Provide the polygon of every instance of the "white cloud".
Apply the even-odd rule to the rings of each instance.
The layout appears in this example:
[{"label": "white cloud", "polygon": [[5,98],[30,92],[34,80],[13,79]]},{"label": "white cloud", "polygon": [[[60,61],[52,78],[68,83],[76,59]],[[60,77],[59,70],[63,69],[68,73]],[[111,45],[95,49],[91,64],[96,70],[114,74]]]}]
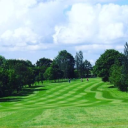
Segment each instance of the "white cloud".
[{"label": "white cloud", "polygon": [[[37,52],[43,51],[44,55],[50,55],[50,58],[53,58],[57,55],[53,55],[53,53],[58,53],[57,51],[61,50],[66,49],[70,50],[75,53],[73,50],[83,50],[85,55],[88,54],[89,60],[94,54],[97,51],[99,55],[104,49],[114,48],[122,52],[123,47],[121,43],[125,43],[128,39],[128,5],[124,6],[113,4],[108,4],[108,2],[114,3],[119,0],[17,0],[0,0],[0,51],[5,53],[8,57],[8,51],[15,51],[19,52],[22,51],[27,53],[28,51]],[[48,48],[53,52],[46,52]],[[91,59],[92,63],[95,60]],[[36,55],[41,55],[40,53]]]},{"label": "white cloud", "polygon": [[38,35],[33,32],[30,28],[28,28],[24,27],[26,28],[21,27],[23,28],[18,28],[13,31],[9,30],[5,31],[0,37],[1,38],[1,42],[3,42],[3,45],[10,46],[10,45],[19,47],[21,46],[25,46],[25,48],[27,44],[36,44],[39,37],[38,36]]},{"label": "white cloud", "polygon": [[85,45],[75,46],[75,50],[77,51],[81,51],[79,50],[84,51],[85,51],[89,53],[95,53],[95,51],[101,51],[102,50],[103,51],[107,49],[112,49],[115,47],[111,45],[103,45],[99,44],[101,45],[97,44],[92,44],[90,45]]},{"label": "white cloud", "polygon": [[8,30],[4,32],[1,36],[2,39],[9,40],[10,39],[12,35],[12,31],[10,30]]},{"label": "white cloud", "polygon": [[86,59],[90,61],[92,65],[94,65],[96,60],[100,57],[100,55],[104,53],[107,49],[113,49],[118,50],[118,51],[123,53],[124,47],[124,46],[120,44],[121,45],[117,44],[117,45],[112,44],[106,45],[108,44],[92,44],[88,45],[83,45],[75,46],[75,50],[78,52],[79,51],[83,51],[84,57]]},{"label": "white cloud", "polygon": [[56,32],[53,36],[55,44],[56,43],[63,43],[67,44],[72,43],[70,44],[83,43],[112,43],[113,40],[118,40],[116,39],[124,38],[128,37],[128,23],[126,19],[128,19],[128,6],[121,6],[113,4],[106,4],[108,5],[95,4],[97,5],[78,3],[80,4],[74,4],[71,9],[72,10],[67,13],[68,19],[68,23],[65,25],[57,25],[55,28],[55,32]]},{"label": "white cloud", "polygon": [[[0,41],[6,45],[10,46],[13,45],[18,47],[20,46],[24,46],[32,44],[36,45],[42,43],[46,45],[46,43],[53,43],[58,44],[62,43],[66,44],[89,43],[110,43],[114,40],[120,38],[127,38],[128,32],[128,21],[127,23],[128,15],[128,6],[122,6],[111,4],[107,5],[95,4],[90,3],[97,2],[105,2],[101,0],[96,1],[96,0],[92,1],[88,0],[73,0],[69,1],[60,0],[62,1],[56,0],[49,0],[44,2],[38,2],[35,0],[11,0],[9,1],[5,0],[1,0],[0,3]],[[71,10],[64,10],[71,5]],[[109,0],[104,1],[108,2]]]},{"label": "white cloud", "polygon": [[30,7],[36,4],[36,0],[17,0],[19,1],[15,0],[8,0],[10,1],[6,0],[1,0],[0,3],[0,26],[1,24],[1,23],[5,23],[6,21],[6,23],[12,20],[19,18],[26,13],[27,13],[27,12],[29,8]]},{"label": "white cloud", "polygon": [[90,45],[85,45],[75,46],[75,50],[78,51],[83,50],[81,51],[86,51],[91,50],[93,53],[95,49],[97,51],[100,50],[113,49],[119,50],[123,50],[124,49],[124,45],[113,45],[99,44],[92,44]]},{"label": "white cloud", "polygon": [[54,26],[60,22],[64,20],[63,11],[63,7],[60,2],[56,1],[51,1],[44,3],[39,3],[38,4],[36,0],[9,0],[11,1],[5,0],[1,0],[0,3],[0,43],[0,47],[7,46],[8,46],[8,50],[19,50],[19,47],[23,47],[24,50],[34,50],[32,49],[38,50],[43,48],[45,49],[50,45],[46,43],[51,43],[53,42],[52,35],[54,32]]}]

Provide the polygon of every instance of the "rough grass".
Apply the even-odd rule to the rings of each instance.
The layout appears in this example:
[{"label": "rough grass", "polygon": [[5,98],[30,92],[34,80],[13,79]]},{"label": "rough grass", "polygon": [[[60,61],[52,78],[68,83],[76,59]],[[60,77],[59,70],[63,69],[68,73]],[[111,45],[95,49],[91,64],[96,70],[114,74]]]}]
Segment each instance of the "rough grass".
[{"label": "rough grass", "polygon": [[102,82],[100,78],[93,78],[88,81],[88,83],[85,79],[82,83],[81,80],[75,80],[70,83],[66,82],[58,83],[51,83],[45,82],[42,86],[41,83],[37,86],[33,86],[32,88],[24,88],[22,95],[17,95],[8,97],[0,98],[0,128],[11,128],[15,127],[26,128],[26,127],[39,128],[43,127],[46,128],[68,128],[66,127],[73,128],[107,128],[124,128],[128,127],[128,93],[118,91],[117,88],[113,88],[113,86],[108,83]]}]

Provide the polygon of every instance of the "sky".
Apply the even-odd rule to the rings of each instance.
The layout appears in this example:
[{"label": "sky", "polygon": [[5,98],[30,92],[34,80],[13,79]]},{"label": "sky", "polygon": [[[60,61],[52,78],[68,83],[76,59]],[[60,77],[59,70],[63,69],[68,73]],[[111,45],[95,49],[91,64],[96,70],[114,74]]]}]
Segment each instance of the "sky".
[{"label": "sky", "polygon": [[106,49],[114,49],[119,51],[123,53],[125,43],[128,42],[128,0],[0,0],[0,55],[4,56],[7,59],[19,59],[30,60],[34,64],[38,60],[43,57],[51,59],[55,58],[61,50],[66,50],[71,53],[75,58],[76,52],[82,51],[84,56],[84,60],[86,59],[91,62],[92,65],[94,65],[96,60],[104,53]]}]

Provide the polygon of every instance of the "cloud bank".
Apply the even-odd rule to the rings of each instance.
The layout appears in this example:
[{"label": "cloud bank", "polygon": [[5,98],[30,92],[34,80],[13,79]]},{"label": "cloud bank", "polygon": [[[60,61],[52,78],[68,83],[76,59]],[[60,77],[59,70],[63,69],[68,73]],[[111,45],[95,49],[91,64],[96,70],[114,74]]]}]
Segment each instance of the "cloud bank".
[{"label": "cloud bank", "polygon": [[116,4],[116,0],[66,0],[68,1],[62,0],[8,0],[0,0],[0,51],[6,52],[7,51],[25,51],[54,50],[59,50],[68,47],[68,49],[75,52],[76,51],[81,50],[86,53],[92,56],[92,63],[97,57],[93,58],[94,53],[100,54],[106,49],[114,48],[122,52],[124,43],[128,40],[128,5],[120,5]]},{"label": "cloud bank", "polygon": [[55,28],[55,32],[57,32],[53,35],[54,41],[54,43],[77,44],[84,43],[84,44],[88,43],[92,44],[94,43],[107,44],[111,44],[120,41],[121,39],[125,40],[128,39],[128,21],[127,23],[128,15],[128,6],[121,6],[113,4],[104,5],[98,4],[94,5],[88,4],[79,3],[73,5],[70,11],[67,12],[68,22],[66,25],[62,25],[58,26],[58,24]]}]

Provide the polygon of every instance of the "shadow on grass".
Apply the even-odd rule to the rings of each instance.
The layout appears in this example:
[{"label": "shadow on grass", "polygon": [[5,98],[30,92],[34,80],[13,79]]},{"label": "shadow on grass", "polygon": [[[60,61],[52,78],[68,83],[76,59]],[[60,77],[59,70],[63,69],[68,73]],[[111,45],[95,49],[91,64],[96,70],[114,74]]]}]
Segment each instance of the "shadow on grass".
[{"label": "shadow on grass", "polygon": [[67,80],[63,81],[58,81],[54,82],[56,81],[52,82],[50,83],[59,83],[68,82],[68,80],[66,81]]},{"label": "shadow on grass", "polygon": [[[23,88],[22,91],[19,92],[19,93],[14,93],[11,95],[7,97],[2,97],[2,98],[0,98],[0,102],[18,102],[18,101],[21,101],[23,99],[22,97],[20,98],[20,96],[28,96],[32,94],[34,94],[35,91],[46,91],[47,89],[44,88],[38,88],[38,87],[44,87],[44,86],[33,86],[29,88],[29,87]],[[24,97],[25,98],[25,97]]]},{"label": "shadow on grass", "polygon": [[114,86],[110,86],[107,88],[117,88]]},{"label": "shadow on grass", "polygon": [[0,98],[0,102],[17,102],[22,100],[22,98]]},{"label": "shadow on grass", "polygon": [[35,88],[42,87],[46,87],[43,85],[35,85],[37,86],[25,87],[28,88]]}]

